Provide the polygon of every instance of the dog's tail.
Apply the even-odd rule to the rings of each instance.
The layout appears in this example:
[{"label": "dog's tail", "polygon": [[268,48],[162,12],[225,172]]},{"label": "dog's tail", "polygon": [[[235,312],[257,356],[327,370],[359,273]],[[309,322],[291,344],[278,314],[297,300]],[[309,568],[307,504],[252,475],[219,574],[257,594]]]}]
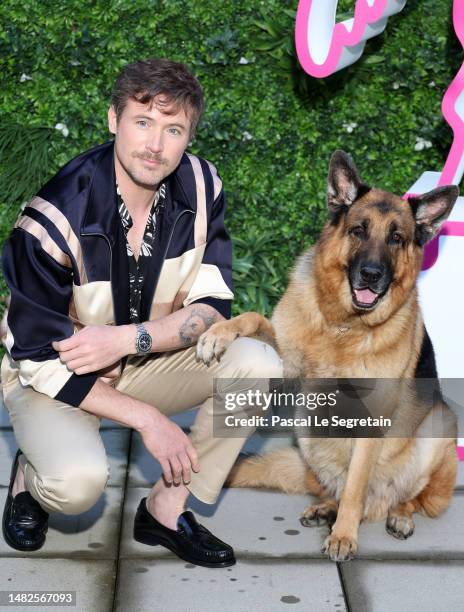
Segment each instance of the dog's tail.
[{"label": "dog's tail", "polygon": [[267,454],[250,457],[235,464],[230,473],[225,484],[230,487],[243,487],[276,489],[291,494],[303,494],[310,493],[314,495],[322,495],[323,489],[307,465],[297,448],[286,448],[274,451]]}]

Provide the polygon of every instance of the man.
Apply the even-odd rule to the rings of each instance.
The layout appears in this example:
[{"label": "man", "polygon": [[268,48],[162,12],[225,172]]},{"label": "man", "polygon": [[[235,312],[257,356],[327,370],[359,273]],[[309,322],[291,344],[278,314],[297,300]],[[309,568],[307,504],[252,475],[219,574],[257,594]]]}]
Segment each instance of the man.
[{"label": "man", "polygon": [[[162,544],[189,562],[210,567],[224,567],[235,563],[233,549],[198,524],[192,512],[184,510],[190,493],[207,504],[215,502],[225,479],[251,429],[244,428],[240,438],[215,438],[212,423],[212,377],[256,379],[281,376],[281,361],[272,348],[257,340],[237,338],[219,362],[207,367],[195,360],[195,344],[202,333],[215,322],[229,317],[232,294],[230,242],[223,223],[225,204],[221,181],[213,164],[185,152],[204,108],[201,86],[184,65],[160,58],[127,64],[115,84],[107,120],[115,140],[97,147],[70,161],[26,206],[6,244],[3,257],[4,274],[12,295],[6,319],[6,354],[2,364],[3,395],[20,449],[15,459],[3,519],[3,533],[8,544],[21,551],[36,550],[44,544],[50,511],[76,515],[89,509],[101,495],[108,478],[108,464],[99,431],[101,416],[138,430],[147,449],[160,463],[164,474],[140,503],[134,522],[134,538],[147,544]],[[189,438],[166,416],[201,405]],[[251,379],[247,389],[259,383]]]}]

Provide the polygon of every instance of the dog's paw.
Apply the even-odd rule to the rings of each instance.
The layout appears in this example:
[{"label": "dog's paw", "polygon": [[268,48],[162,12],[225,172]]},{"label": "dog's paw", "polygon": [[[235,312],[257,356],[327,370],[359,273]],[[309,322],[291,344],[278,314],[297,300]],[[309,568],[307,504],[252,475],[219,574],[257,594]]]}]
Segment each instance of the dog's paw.
[{"label": "dog's paw", "polygon": [[196,351],[196,360],[202,362],[208,367],[215,358],[218,362],[229,346],[238,335],[234,328],[231,328],[229,321],[222,321],[213,325],[205,332],[201,335],[198,341]]},{"label": "dog's paw", "polygon": [[300,519],[301,524],[306,527],[316,527],[324,525],[328,525],[330,528],[335,523],[337,516],[337,511],[333,503],[327,503],[323,502],[321,503],[308,506],[304,511]]},{"label": "dog's paw", "polygon": [[342,536],[332,533],[326,539],[322,548],[322,552],[326,554],[330,560],[341,562],[351,560],[355,555],[357,551],[357,542],[355,538],[348,536]]},{"label": "dog's paw", "polygon": [[391,535],[396,538],[401,539],[406,539],[413,535],[415,526],[412,517],[404,515],[391,515],[387,517],[386,526],[386,531]]}]

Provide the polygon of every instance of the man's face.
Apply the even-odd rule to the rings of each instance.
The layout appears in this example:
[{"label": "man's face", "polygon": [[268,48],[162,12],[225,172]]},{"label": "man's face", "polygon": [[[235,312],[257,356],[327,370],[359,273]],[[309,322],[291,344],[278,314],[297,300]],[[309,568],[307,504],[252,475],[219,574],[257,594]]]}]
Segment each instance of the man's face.
[{"label": "man's face", "polygon": [[152,104],[145,104],[129,99],[118,122],[114,110],[111,106],[108,112],[109,131],[115,135],[115,143],[116,163],[135,184],[148,188],[154,188],[177,167],[190,139],[190,132],[191,122],[189,118],[181,108],[175,110],[167,105],[160,106],[161,110],[157,107],[156,102]]}]

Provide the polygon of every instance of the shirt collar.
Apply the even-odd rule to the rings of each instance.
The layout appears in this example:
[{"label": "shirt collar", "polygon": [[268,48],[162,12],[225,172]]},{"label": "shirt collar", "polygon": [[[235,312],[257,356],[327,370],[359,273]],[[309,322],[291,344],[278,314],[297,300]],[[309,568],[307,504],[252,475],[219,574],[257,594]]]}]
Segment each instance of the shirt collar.
[{"label": "shirt collar", "polygon": [[[124,201],[117,182],[116,183],[116,190],[118,202],[118,209],[122,224],[126,233],[133,226],[133,221],[126,205]],[[156,192],[150,211],[150,218],[151,218],[155,209],[159,206],[164,206],[166,198],[166,187],[165,182],[161,183]]]}]

